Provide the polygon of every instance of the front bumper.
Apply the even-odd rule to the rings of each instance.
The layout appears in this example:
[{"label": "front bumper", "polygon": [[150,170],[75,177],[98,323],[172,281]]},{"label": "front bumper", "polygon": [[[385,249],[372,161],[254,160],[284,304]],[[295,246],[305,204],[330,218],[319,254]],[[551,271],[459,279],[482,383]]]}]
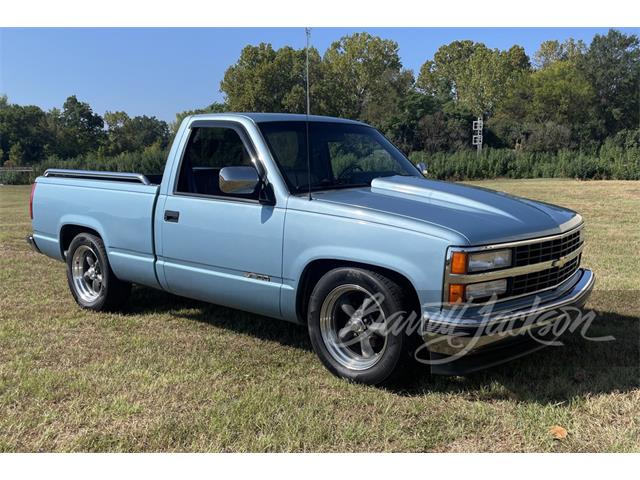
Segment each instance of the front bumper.
[{"label": "front bumper", "polygon": [[592,291],[595,280],[593,272],[587,269],[579,269],[570,280],[555,291],[539,297],[530,297],[509,308],[493,308],[489,306],[473,309],[463,307],[446,310],[426,316],[426,321],[422,336],[429,354],[429,362],[433,374],[462,374],[500,364],[544,347],[548,344],[540,339],[558,332],[553,326],[560,322],[572,320],[578,314]]}]

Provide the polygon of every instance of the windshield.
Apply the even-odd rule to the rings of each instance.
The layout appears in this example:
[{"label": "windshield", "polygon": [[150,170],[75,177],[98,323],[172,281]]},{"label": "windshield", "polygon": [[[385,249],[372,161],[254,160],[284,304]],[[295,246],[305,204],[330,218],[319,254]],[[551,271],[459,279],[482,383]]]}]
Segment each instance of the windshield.
[{"label": "windshield", "polygon": [[319,190],[365,186],[369,186],[374,178],[396,175],[413,176],[421,176],[415,167],[383,135],[373,128],[362,125],[332,122],[309,122],[310,153],[311,175],[308,174],[307,161],[306,122],[302,121],[260,122],[259,127],[292,193],[302,193],[309,190],[309,176],[312,190]]}]

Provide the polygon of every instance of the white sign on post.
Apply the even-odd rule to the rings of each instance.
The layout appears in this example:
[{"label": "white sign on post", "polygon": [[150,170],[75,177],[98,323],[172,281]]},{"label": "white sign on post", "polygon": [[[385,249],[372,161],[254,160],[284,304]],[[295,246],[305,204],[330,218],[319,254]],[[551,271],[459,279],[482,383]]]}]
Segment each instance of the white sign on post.
[{"label": "white sign on post", "polygon": [[478,154],[481,151],[483,142],[483,121],[482,117],[478,117],[472,124],[473,128],[472,145],[477,146]]}]

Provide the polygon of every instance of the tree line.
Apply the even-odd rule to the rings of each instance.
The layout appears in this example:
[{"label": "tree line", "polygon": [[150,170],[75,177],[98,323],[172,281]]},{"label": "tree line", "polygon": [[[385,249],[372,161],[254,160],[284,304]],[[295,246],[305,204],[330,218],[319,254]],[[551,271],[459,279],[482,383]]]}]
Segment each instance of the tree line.
[{"label": "tree line", "polygon": [[[489,147],[534,151],[557,151],[563,148],[593,150],[610,137],[636,135],[639,127],[640,52],[638,37],[611,30],[605,35],[596,35],[588,47],[583,42],[570,39],[563,41],[551,40],[543,42],[531,60],[517,44],[506,50],[490,49],[485,44],[469,41],[455,41],[439,48],[433,58],[423,64],[417,76],[402,66],[397,42],[361,33],[344,37],[332,44],[322,57],[313,49],[310,55],[311,113],[359,119],[378,127],[407,153],[415,151],[455,151],[471,147],[471,122],[478,116],[485,118],[486,142]],[[285,47],[275,50],[268,44],[244,47],[238,61],[227,70],[221,84],[228,109],[240,111],[269,111],[302,113],[305,109],[304,71],[306,51]]]},{"label": "tree line", "polygon": [[[483,176],[571,176],[613,178],[640,178],[640,45],[638,37],[613,29],[604,35],[595,35],[589,45],[575,39],[544,41],[531,59],[518,44],[502,51],[468,39],[441,46],[416,74],[402,66],[397,42],[359,32],[334,41],[322,56],[314,47],[309,52],[311,113],[363,120],[377,127],[412,159],[426,159],[433,167],[433,176],[460,178],[479,178]],[[6,97],[0,97],[0,161],[6,165],[31,165],[47,159],[47,166],[73,158],[75,163],[107,164],[119,169],[118,158],[128,167],[135,166],[136,152],[159,158],[182,119],[192,113],[233,111],[306,112],[305,73],[306,50],[287,46],[277,49],[266,43],[245,46],[236,63],[228,67],[219,86],[225,100],[200,109],[178,113],[172,125],[150,116],[129,117],[125,112],[108,112],[102,117],[74,96],[69,97],[61,110],[42,111],[39,107],[10,104]],[[482,162],[472,156],[471,125],[476,116],[485,119],[484,141],[487,148]],[[578,175],[566,166],[569,158],[580,158]]]},{"label": "tree line", "polygon": [[75,95],[68,97],[61,110],[56,108],[45,111],[36,106],[23,106],[9,103],[6,96],[0,96],[0,162],[7,166],[18,166],[33,165],[47,158],[67,159],[93,153],[100,157],[115,156],[124,152],[137,152],[149,147],[165,149],[170,137],[170,131],[167,123],[154,117],[142,116],[131,117],[122,111],[106,112],[103,117],[93,111],[88,103],[79,101]]}]

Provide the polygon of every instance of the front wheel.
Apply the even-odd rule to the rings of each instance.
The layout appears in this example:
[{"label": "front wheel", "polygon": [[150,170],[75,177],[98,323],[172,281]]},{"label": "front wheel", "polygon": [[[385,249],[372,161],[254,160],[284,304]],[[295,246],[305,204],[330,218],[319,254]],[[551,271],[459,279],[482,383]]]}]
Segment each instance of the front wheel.
[{"label": "front wheel", "polygon": [[384,275],[364,269],[343,267],[331,270],[320,279],[309,298],[308,325],[311,342],[315,352],[326,367],[337,376],[360,383],[375,385],[383,383],[395,377],[406,366],[408,336],[401,323],[407,316],[406,304],[402,290],[398,284]]},{"label": "front wheel", "polygon": [[109,264],[103,241],[97,236],[87,233],[81,233],[72,240],[67,253],[67,276],[69,287],[74,298],[81,307],[97,311],[113,310],[122,306],[129,296],[131,285],[116,278]]}]

